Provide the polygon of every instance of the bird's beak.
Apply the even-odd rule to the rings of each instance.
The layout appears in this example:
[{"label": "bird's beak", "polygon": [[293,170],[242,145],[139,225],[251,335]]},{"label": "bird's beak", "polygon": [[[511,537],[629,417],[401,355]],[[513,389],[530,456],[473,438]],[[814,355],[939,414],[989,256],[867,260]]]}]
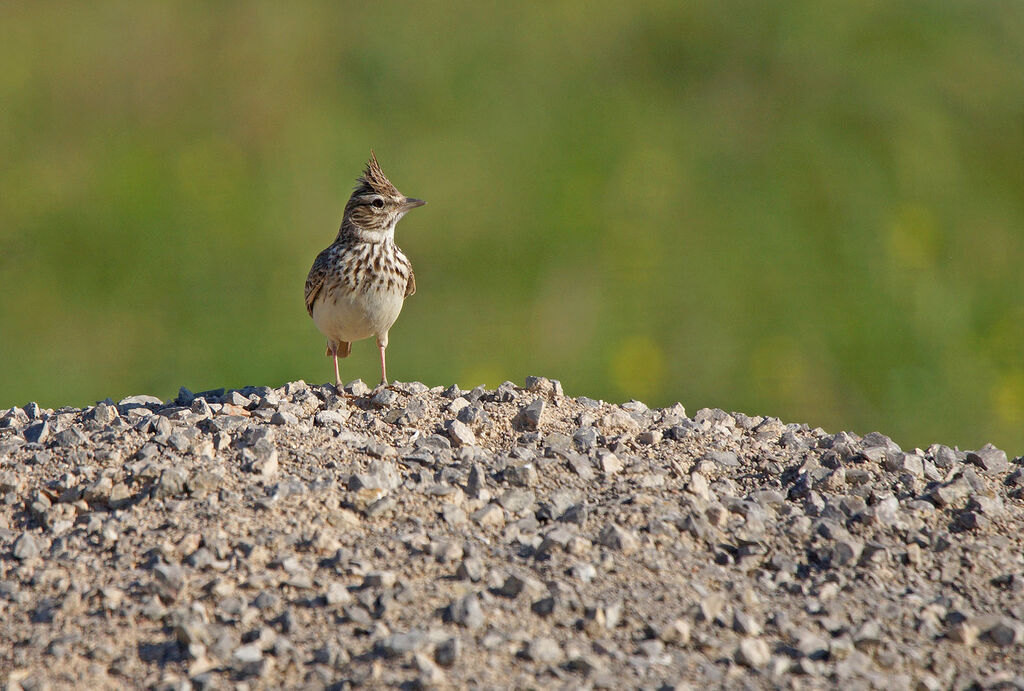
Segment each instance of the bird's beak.
[{"label": "bird's beak", "polygon": [[402,211],[405,212],[409,210],[426,204],[426,201],[420,199],[412,198],[406,198],[402,205]]}]

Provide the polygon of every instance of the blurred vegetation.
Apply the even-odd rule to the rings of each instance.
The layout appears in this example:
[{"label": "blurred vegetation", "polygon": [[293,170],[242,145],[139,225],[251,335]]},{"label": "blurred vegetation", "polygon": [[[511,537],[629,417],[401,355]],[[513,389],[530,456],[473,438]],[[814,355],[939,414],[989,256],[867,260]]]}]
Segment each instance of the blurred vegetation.
[{"label": "blurred vegetation", "polygon": [[[371,147],[400,190],[431,202],[401,222],[397,238],[415,265],[419,290],[390,334],[389,371],[397,379],[470,386],[539,374],[560,378],[570,394],[723,408],[864,433],[879,428],[907,447],[939,441],[971,449],[987,441],[1024,453],[1024,234],[1024,4],[1016,2],[584,3],[143,3],[2,3],[0,14],[0,407],[36,400],[49,407],[146,392],[168,398],[182,385],[195,389],[332,378],[321,338],[303,308],[302,285],[314,255],[333,239],[344,203]],[[343,365],[343,378],[375,381],[378,373],[373,343],[362,342]]]}]

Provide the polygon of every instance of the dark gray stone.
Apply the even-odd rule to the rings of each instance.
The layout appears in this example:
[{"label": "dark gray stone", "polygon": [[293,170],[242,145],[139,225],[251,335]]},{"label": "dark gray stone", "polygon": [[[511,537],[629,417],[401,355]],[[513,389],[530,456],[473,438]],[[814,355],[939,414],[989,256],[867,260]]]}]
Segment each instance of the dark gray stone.
[{"label": "dark gray stone", "polygon": [[51,432],[49,423],[45,421],[41,421],[32,424],[25,428],[23,435],[26,441],[30,443],[45,443],[49,437]]},{"label": "dark gray stone", "polygon": [[538,399],[521,408],[512,423],[517,429],[530,431],[537,430],[541,422],[546,406],[546,402],[542,399]]},{"label": "dark gray stone", "polygon": [[981,468],[987,473],[994,474],[1003,473],[1009,470],[1010,466],[1008,461],[1006,452],[997,448],[990,444],[987,444],[976,451],[968,452],[965,460]]},{"label": "dark gray stone", "polygon": [[456,637],[451,637],[437,644],[434,651],[434,660],[443,667],[452,667],[460,659],[462,651],[462,645],[460,639]]},{"label": "dark gray stone", "polygon": [[609,523],[601,532],[598,539],[600,544],[628,555],[636,551],[639,547],[639,542],[635,536],[629,531],[613,523]]}]

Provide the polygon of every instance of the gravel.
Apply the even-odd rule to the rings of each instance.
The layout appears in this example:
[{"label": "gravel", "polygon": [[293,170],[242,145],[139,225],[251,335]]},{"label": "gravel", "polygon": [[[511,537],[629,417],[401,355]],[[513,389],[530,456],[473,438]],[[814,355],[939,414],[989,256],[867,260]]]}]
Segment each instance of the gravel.
[{"label": "gravel", "polygon": [[565,396],[556,380],[530,376],[522,387],[507,382],[494,390],[401,383],[373,390],[358,380],[344,394],[304,383],[193,393],[183,388],[172,402],[142,395],[88,407],[45,409],[33,403],[0,411],[0,669],[8,689],[140,687],[169,688],[471,687],[673,688],[692,687],[1021,688],[1024,678],[1024,461],[994,447],[903,449],[879,432],[862,436],[719,410],[651,409],[636,400],[619,405]]}]

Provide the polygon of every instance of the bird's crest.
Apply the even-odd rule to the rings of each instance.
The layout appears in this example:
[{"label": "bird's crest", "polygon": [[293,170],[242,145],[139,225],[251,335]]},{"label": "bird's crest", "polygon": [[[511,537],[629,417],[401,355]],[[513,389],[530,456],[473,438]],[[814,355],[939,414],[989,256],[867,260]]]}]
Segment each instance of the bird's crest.
[{"label": "bird's crest", "polygon": [[381,195],[388,196],[402,196],[399,192],[386,176],[381,169],[373,151],[371,149],[371,156],[366,166],[362,175],[357,181],[357,191],[361,189],[365,188],[367,192],[374,192]]}]

